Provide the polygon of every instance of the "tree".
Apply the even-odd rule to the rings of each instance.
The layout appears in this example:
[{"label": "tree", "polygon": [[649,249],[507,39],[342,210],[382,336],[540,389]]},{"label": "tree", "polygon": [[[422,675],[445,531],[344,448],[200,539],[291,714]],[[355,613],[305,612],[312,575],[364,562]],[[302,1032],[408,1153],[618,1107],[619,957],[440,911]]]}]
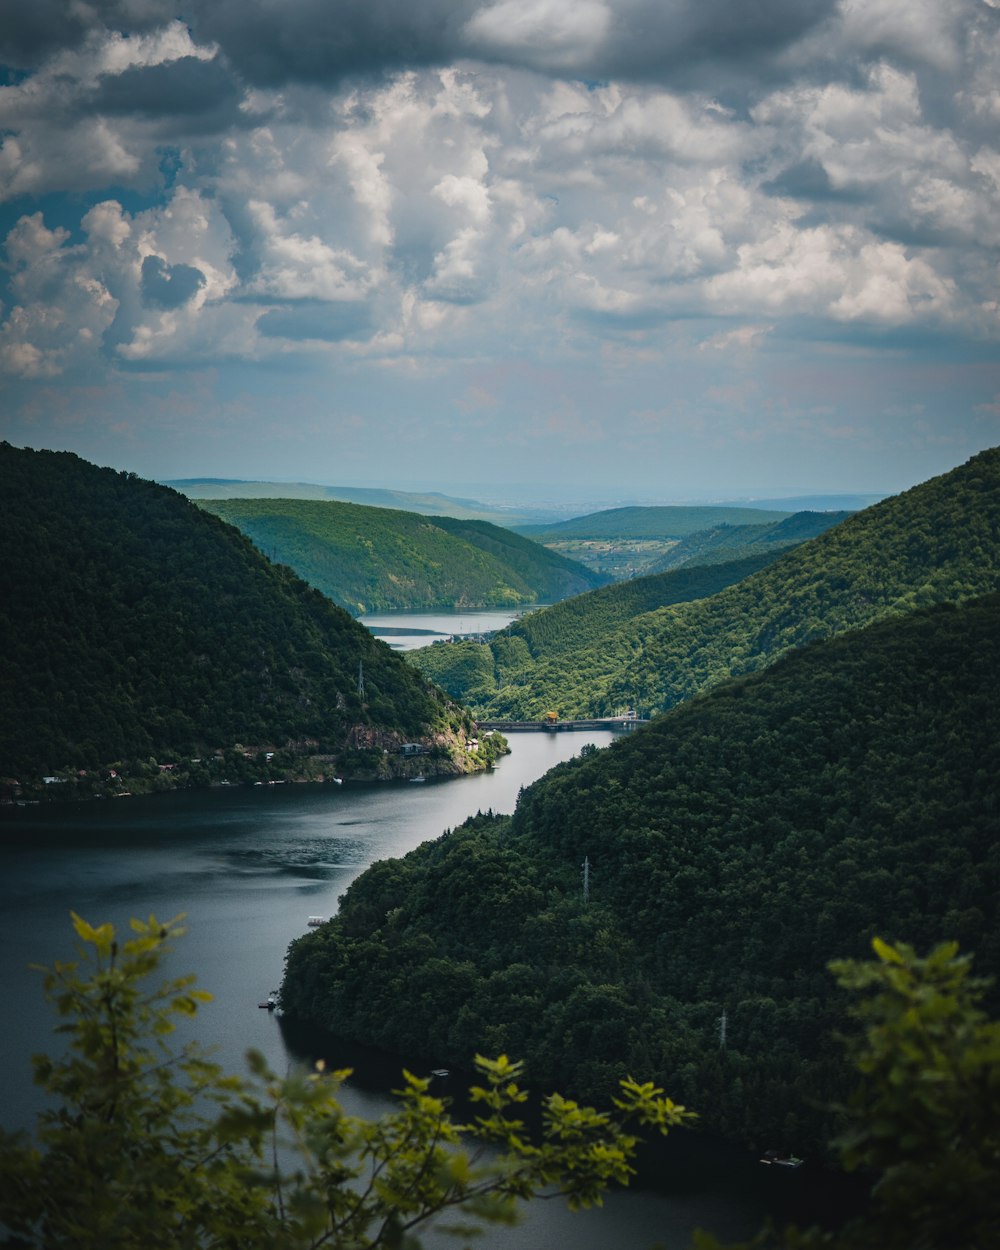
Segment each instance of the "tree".
[{"label": "tree", "polygon": [[[875,961],[841,961],[830,964],[842,987],[861,995],[851,1010],[863,1029],[848,1045],[862,1081],[846,1111],[849,1123],[837,1142],[843,1167],[850,1171],[860,1169],[873,1178],[870,1203],[864,1213],[836,1233],[788,1229],[773,1238],[760,1237],[751,1244],[757,1250],[776,1245],[801,1250],[994,1250],[1000,1243],[1000,1022],[989,1020],[979,1005],[987,983],[971,975],[971,958],[959,955],[956,942],[943,943],[922,959],[906,944],[893,945],[874,939]],[[697,1250],[721,1250],[714,1238],[696,1236]]]},{"label": "tree", "polygon": [[36,1142],[0,1131],[0,1245],[55,1250],[175,1250],[179,1247],[286,1250],[322,1246],[337,1250],[418,1247],[416,1232],[433,1218],[455,1211],[463,1228],[514,1220],[518,1201],[543,1193],[562,1195],[573,1208],[599,1204],[608,1185],[628,1182],[638,1141],[627,1123],[664,1131],[693,1117],[651,1085],[623,1080],[613,1113],[600,1112],[553,1094],[544,1101],[541,1136],[535,1140],[518,1113],[528,1094],[518,1085],[521,1067],[505,1057],[476,1060],[483,1082],[470,1091],[479,1112],[469,1124],[456,1124],[427,1081],[405,1072],[397,1110],[373,1122],[346,1114],[337,1093],[348,1072],[301,1072],[278,1078],[253,1051],[248,1079],[225,1074],[193,1043],[174,1051],[168,1043],[177,1016],[191,1016],[209,996],[188,977],[152,984],[168,945],[183,932],[178,922],[132,921],[134,937],[120,945],[112,925],[93,926],[74,915],[80,958],[45,969],[44,986],[71,1040],[64,1059],[35,1058],[35,1079],[55,1100],[39,1117]]}]

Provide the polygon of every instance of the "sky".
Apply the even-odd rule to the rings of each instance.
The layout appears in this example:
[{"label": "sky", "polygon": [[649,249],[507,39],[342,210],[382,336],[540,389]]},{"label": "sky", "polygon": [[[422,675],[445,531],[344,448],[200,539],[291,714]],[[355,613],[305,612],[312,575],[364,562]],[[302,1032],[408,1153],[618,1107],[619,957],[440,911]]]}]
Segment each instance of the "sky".
[{"label": "sky", "polygon": [[207,476],[374,486],[554,490],[665,502],[826,492],[897,492],[1000,442],[1000,0],[199,0],[4,0],[0,36],[0,436],[18,446],[61,449],[154,479]]}]

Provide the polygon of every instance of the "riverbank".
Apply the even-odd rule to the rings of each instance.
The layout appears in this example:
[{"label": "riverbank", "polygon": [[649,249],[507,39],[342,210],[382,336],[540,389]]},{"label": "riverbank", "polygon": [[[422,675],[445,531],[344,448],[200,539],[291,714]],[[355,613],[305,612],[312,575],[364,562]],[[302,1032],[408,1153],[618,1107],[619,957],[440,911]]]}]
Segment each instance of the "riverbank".
[{"label": "riverbank", "polygon": [[488,771],[510,750],[503,734],[489,730],[466,737],[439,734],[430,738],[406,743],[360,732],[352,736],[353,745],[339,751],[323,753],[299,747],[246,747],[239,743],[202,757],[187,759],[117,761],[99,768],[62,769],[54,775],[24,779],[0,778],[0,810],[91,799],[119,799],[178,791],[244,786],[269,786],[308,783],[332,784],[407,781],[417,777],[446,779]]}]

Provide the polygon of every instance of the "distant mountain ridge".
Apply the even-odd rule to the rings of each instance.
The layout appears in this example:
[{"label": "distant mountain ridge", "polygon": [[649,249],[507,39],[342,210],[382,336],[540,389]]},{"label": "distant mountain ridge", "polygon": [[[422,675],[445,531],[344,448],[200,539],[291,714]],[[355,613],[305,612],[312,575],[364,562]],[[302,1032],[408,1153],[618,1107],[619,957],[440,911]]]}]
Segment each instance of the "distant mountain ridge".
[{"label": "distant mountain ridge", "polygon": [[607,579],[510,530],[481,520],[423,516],[410,512],[328,500],[234,499],[198,501],[199,506],[236,526],[272,559],[289,565],[310,584],[353,613],[411,609],[511,607],[556,601],[601,585]]},{"label": "distant mountain ridge", "polygon": [[[948,473],[874,505],[777,558],[765,568],[711,596],[650,611],[549,659],[544,650],[519,658],[513,649],[503,667],[475,659],[474,643],[410,652],[410,660],[449,689],[460,690],[470,669],[477,668],[476,691],[467,695],[474,711],[482,717],[534,719],[554,709],[564,716],[608,715],[632,705],[645,713],[662,711],[733,676],[763,668],[788,649],[937,602],[954,602],[1000,588],[1000,449],[990,449]],[[518,629],[531,629],[529,616]]]},{"label": "distant mountain ridge", "polygon": [[[167,487],[89,464],[75,455],[16,448],[0,443],[0,563],[10,588],[0,608],[0,776],[25,782],[30,777],[61,774],[60,782],[117,763],[115,793],[124,778],[170,765],[170,777],[190,772],[203,782],[239,776],[245,747],[293,756],[326,755],[326,768],[374,774],[393,762],[392,748],[412,739],[440,749],[428,769],[461,771],[476,763],[463,746],[469,718],[352,618],[284,567],[272,565],[239,532]],[[215,752],[229,752],[224,773],[210,774],[209,763]]]},{"label": "distant mountain ridge", "polygon": [[438,492],[409,492],[387,488],[343,487],[300,482],[282,482],[213,478],[166,479],[161,482],[194,500],[261,499],[300,499],[329,500],[405,511],[432,516],[442,516],[473,520],[486,520],[498,525],[513,526],[530,523],[547,523],[554,516],[546,510],[520,506],[507,508],[482,503],[477,500],[451,496]]},{"label": "distant mountain ridge", "polygon": [[775,552],[784,547],[790,547],[814,537],[853,515],[847,511],[835,512],[802,511],[778,521],[738,525],[722,524],[688,535],[649,568],[648,573],[652,574],[687,565],[725,562],[737,558],[767,551]]},{"label": "distant mountain ridge", "polygon": [[628,506],[600,511],[551,525],[518,526],[519,531],[543,542],[563,538],[599,539],[604,538],[681,538],[711,526],[751,524],[780,521],[790,515],[792,510],[779,509],[769,511],[747,506],[676,505],[672,506]]}]

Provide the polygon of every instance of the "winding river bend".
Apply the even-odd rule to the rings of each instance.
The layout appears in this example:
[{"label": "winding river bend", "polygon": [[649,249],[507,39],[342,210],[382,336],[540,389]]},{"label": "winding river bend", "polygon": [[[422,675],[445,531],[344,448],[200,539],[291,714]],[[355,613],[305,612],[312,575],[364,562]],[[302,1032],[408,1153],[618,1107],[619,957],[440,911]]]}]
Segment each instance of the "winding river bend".
[{"label": "winding river bend", "polygon": [[[258,1047],[279,1072],[317,1044],[298,1041],[256,1003],[280,982],[287,944],[305,930],[309,915],[332,915],[345,888],[371,861],[404,853],[480,810],[513,811],[518,790],[589,742],[606,747],[610,732],[514,734],[510,754],[493,773],[436,783],[354,786],[290,785],[172,793],[154,797],[4,810],[0,818],[0,896],[5,922],[0,964],[6,999],[0,1113],[5,1128],[29,1126],[41,1103],[30,1078],[30,1054],[56,1048],[52,1016],[41,995],[39,974],[28,966],[71,957],[75,945],[68,914],[74,909],[93,924],[111,921],[124,930],[131,916],[167,918],[186,912],[188,932],[174,957],[176,975],[192,971],[216,999],[199,1013],[195,1030],[200,1041],[215,1046],[225,1068],[242,1072],[245,1049]],[[664,1158],[662,1184],[612,1195],[602,1210],[572,1215],[558,1202],[534,1202],[519,1227],[492,1231],[478,1243],[486,1250],[540,1250],[573,1244],[576,1250],[647,1250],[655,1245],[681,1250],[698,1224],[732,1240],[754,1233],[774,1196],[760,1192],[761,1170],[738,1152],[692,1140]],[[329,1043],[333,1063],[358,1068],[344,1095],[349,1110],[374,1116],[384,1110],[400,1064]],[[454,1240],[430,1235],[427,1246],[456,1246]]]}]

